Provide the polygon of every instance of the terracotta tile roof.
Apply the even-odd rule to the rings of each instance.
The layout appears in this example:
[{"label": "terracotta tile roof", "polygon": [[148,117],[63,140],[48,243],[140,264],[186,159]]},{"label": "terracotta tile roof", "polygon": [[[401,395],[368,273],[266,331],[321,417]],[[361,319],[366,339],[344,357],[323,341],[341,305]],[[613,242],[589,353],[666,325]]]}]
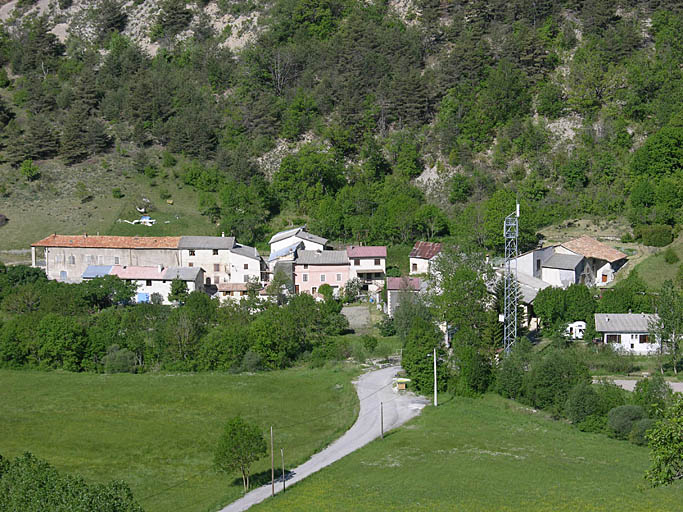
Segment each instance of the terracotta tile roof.
[{"label": "terracotta tile roof", "polygon": [[430,260],[435,256],[440,253],[442,247],[442,243],[435,243],[429,242],[419,241],[415,243],[415,244],[409,256],[411,258],[417,258]]},{"label": "terracotta tile roof", "polygon": [[414,290],[420,290],[421,283],[419,278],[388,277],[387,280],[387,290],[400,290],[408,288]]},{"label": "terracotta tile roof", "polygon": [[386,258],[387,252],[386,246],[349,246],[346,250],[349,258]]},{"label": "terracotta tile roof", "polygon": [[133,249],[177,249],[181,237],[165,237],[111,236],[69,235],[61,235],[53,234],[33,244],[34,247],[69,247],[92,248],[110,248]]},{"label": "terracotta tile roof", "polygon": [[565,248],[589,258],[601,259],[610,262],[612,262],[627,258],[626,254],[598,241],[595,239],[588,236],[582,236],[582,237],[568,241],[568,242],[561,244]]}]

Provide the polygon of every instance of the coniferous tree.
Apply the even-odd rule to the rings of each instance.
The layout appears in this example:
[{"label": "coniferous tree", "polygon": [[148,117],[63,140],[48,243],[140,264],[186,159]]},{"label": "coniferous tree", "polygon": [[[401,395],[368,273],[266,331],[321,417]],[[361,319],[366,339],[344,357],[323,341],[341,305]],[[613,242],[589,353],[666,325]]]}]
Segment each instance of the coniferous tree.
[{"label": "coniferous tree", "polygon": [[61,138],[60,150],[60,154],[67,164],[72,164],[81,161],[87,157],[90,151],[87,145],[87,125],[88,121],[87,110],[87,106],[81,103],[77,102],[69,111],[65,120]]}]

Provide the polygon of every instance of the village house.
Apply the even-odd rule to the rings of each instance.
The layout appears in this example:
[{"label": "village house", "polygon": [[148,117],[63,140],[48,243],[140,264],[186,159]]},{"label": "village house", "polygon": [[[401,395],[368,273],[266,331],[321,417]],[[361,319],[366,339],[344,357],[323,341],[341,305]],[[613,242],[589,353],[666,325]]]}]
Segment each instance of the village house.
[{"label": "village house", "polygon": [[362,290],[372,292],[377,292],[384,284],[386,272],[386,261],[387,251],[386,246],[348,246],[346,251],[350,265],[349,279],[355,279],[356,278],[360,280],[362,285]]},{"label": "village house", "polygon": [[385,312],[388,316],[393,317],[395,311],[402,299],[406,294],[414,294],[420,292],[423,284],[419,278],[411,277],[387,277],[386,282],[386,307]]},{"label": "village house", "polygon": [[293,273],[294,277],[295,293],[308,293],[314,296],[318,294],[320,286],[327,284],[332,287],[336,296],[350,279],[350,269],[347,251],[299,250],[294,265]]},{"label": "village house", "polygon": [[418,241],[415,244],[409,255],[410,269],[410,275],[428,275],[431,270],[431,265],[441,252],[442,247],[442,243],[437,243]]},{"label": "village house", "polygon": [[620,351],[644,355],[656,353],[660,350],[660,342],[651,339],[649,331],[650,324],[658,319],[657,315],[640,313],[636,314],[629,314],[595,313],[595,329],[601,336],[603,343],[607,344]]},{"label": "village house", "polygon": [[615,273],[624,266],[627,260],[627,255],[620,251],[587,236],[583,236],[565,243],[561,246],[577,254],[582,255],[585,259],[582,282],[589,286],[593,285],[601,287],[606,285],[613,281]]},{"label": "village house", "polygon": [[179,267],[173,267],[165,268],[161,265],[151,266],[136,266],[116,265],[106,266],[92,265],[87,267],[80,277],[84,280],[88,280],[109,275],[114,275],[123,280],[136,285],[136,293],[133,300],[138,303],[151,302],[153,294],[158,294],[161,298],[163,304],[171,304],[168,298],[173,280],[180,280],[186,282],[188,293],[197,290],[203,290],[203,272],[201,268]]},{"label": "village house", "polygon": [[181,266],[178,248],[180,237],[131,237],[121,236],[61,235],[53,234],[31,245],[32,255],[32,266],[36,267],[36,249],[45,249],[45,271],[48,279],[71,283],[80,282],[83,274],[90,265],[154,266],[175,267]]},{"label": "village house", "polygon": [[304,226],[279,232],[272,236],[269,242],[270,248],[270,254],[272,255],[284,249],[303,243],[304,249],[309,251],[324,250],[328,241],[327,239],[312,234],[307,232]]},{"label": "village house", "polygon": [[237,282],[244,283],[249,280],[264,281],[266,276],[266,266],[256,249],[237,243],[233,237],[188,236],[178,237],[158,237],[92,236],[86,235],[78,236],[58,235],[54,234],[32,245],[32,264],[36,266],[36,249],[43,248],[45,252],[46,276],[50,279],[66,282],[80,282],[87,267],[92,265],[101,266],[147,267],[160,265],[165,268],[177,267],[200,268],[205,276],[205,285],[216,285],[220,283]]},{"label": "village house", "polygon": [[250,281],[260,282],[265,280],[266,267],[256,248],[238,244],[234,237],[188,236],[182,236],[178,244],[181,266],[202,268],[205,274],[205,285],[216,287],[220,284],[235,283],[246,283]]}]

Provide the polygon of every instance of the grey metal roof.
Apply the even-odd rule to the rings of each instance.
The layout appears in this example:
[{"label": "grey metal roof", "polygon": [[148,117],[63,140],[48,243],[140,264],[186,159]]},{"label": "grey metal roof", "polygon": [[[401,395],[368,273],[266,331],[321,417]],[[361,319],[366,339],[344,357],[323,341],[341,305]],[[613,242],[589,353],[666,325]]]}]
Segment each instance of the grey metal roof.
[{"label": "grey metal roof", "polygon": [[303,246],[303,242],[298,242],[296,243],[271,253],[267,261],[272,261],[279,258],[295,252],[295,250],[301,246]]},{"label": "grey metal roof", "polygon": [[92,279],[105,276],[109,274],[111,270],[112,266],[111,265],[107,266],[95,265],[89,265],[83,273],[81,277],[84,279]]},{"label": "grey metal roof", "polygon": [[259,260],[260,256],[257,250],[253,247],[237,244],[231,249],[231,252],[250,258]]},{"label": "grey metal roof", "polygon": [[522,297],[522,301],[527,304],[533,303],[539,291],[552,285],[548,283],[525,273],[518,272],[517,279]]},{"label": "grey metal roof", "polygon": [[584,257],[580,255],[573,255],[567,254],[555,253],[542,264],[542,267],[569,270],[573,270],[580,264]]},{"label": "grey metal roof", "polygon": [[231,250],[235,245],[235,237],[222,237],[200,236],[182,236],[178,245],[179,249],[216,249]]},{"label": "grey metal roof", "polygon": [[195,281],[197,278],[202,268],[196,267],[170,267],[164,270],[163,279],[168,280],[179,279],[183,281]]},{"label": "grey metal roof", "polygon": [[309,233],[305,231],[304,227],[297,227],[291,229],[279,232],[272,236],[269,242],[271,244],[289,237],[298,236],[299,238],[324,245],[326,244],[328,240],[324,238]]},{"label": "grey metal roof", "polygon": [[323,265],[344,265],[349,263],[349,259],[345,250],[341,251],[326,250],[320,251],[300,250],[297,255],[296,264]]},{"label": "grey metal roof", "polygon": [[595,321],[596,331],[601,332],[628,333],[645,333],[649,332],[649,325],[650,321],[656,321],[658,316],[654,314],[647,314],[641,313],[635,314],[631,313],[627,314],[610,314],[612,313],[602,314],[595,314]]}]

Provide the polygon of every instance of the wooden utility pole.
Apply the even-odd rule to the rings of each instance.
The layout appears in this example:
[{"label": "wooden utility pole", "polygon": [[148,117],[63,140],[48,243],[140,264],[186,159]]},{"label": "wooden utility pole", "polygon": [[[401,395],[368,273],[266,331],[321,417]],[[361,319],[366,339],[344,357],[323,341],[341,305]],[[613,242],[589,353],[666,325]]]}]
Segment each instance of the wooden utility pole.
[{"label": "wooden utility pole", "polygon": [[281,449],[282,465],[282,469],[283,489],[283,494],[285,491],[285,483],[286,477],[284,461],[284,453],[282,448]]},{"label": "wooden utility pole", "polygon": [[380,402],[380,418],[381,436],[382,440],[384,436],[383,435],[384,431],[383,430],[383,402]]},{"label": "wooden utility pole", "polygon": [[272,496],[274,496],[274,458],[273,437],[273,428],[271,425],[270,430],[271,452],[271,482],[272,486],[271,493],[272,491]]}]

